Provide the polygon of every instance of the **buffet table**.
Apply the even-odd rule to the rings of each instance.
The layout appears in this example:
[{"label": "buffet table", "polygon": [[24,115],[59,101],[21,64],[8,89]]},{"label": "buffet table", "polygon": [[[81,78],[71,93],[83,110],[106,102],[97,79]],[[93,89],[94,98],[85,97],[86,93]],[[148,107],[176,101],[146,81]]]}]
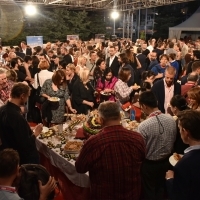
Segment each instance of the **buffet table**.
[{"label": "buffet table", "polygon": [[[40,154],[41,162],[42,165],[46,167],[50,174],[55,177],[55,178],[59,183],[61,190],[62,195],[64,200],[85,200],[89,199],[90,189],[90,185],[89,178],[88,174],[80,174],[76,172],[75,165],[75,160],[68,157],[65,158],[63,155],[60,155],[61,151],[60,152],[61,147],[55,148],[57,147],[51,148],[49,148],[49,144],[48,143],[50,142],[54,144],[58,144],[60,142],[59,141],[56,135],[49,138],[42,138],[44,139],[38,138],[36,140],[36,145],[38,150]],[[66,144],[62,144],[62,148],[64,145]]]},{"label": "buffet table", "polygon": [[[83,116],[79,115],[75,116],[71,116],[71,120],[69,120],[63,125],[58,125],[53,127],[49,130],[40,135],[36,140],[36,145],[40,155],[42,165],[45,166],[50,173],[59,183],[64,200],[85,200],[89,199],[90,191],[90,185],[89,178],[88,174],[80,174],[76,172],[75,165],[75,161],[81,148],[83,144],[81,140],[75,139],[73,138],[81,138],[85,137],[83,133],[83,129],[86,131],[90,131],[91,134],[95,134],[101,129],[94,129],[100,126],[94,121],[94,116],[87,119]],[[121,121],[122,125],[128,129],[135,130],[139,124],[135,121],[131,121],[126,119]],[[73,153],[66,150],[69,143],[81,143],[80,149],[77,153]],[[82,117],[80,118],[76,117]]]}]

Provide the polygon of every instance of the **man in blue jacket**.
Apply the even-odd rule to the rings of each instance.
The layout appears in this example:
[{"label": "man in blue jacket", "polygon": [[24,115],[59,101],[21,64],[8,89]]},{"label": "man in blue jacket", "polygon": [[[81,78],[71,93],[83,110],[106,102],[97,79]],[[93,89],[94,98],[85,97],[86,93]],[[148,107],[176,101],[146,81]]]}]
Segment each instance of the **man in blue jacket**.
[{"label": "man in blue jacket", "polygon": [[181,112],[178,116],[179,122],[178,124],[179,126],[181,137],[184,143],[189,144],[189,147],[184,152],[184,156],[178,162],[175,166],[173,171],[169,170],[166,174],[167,184],[171,200],[200,200],[200,188],[199,190],[200,182],[200,133],[200,112],[192,110],[187,110]]}]

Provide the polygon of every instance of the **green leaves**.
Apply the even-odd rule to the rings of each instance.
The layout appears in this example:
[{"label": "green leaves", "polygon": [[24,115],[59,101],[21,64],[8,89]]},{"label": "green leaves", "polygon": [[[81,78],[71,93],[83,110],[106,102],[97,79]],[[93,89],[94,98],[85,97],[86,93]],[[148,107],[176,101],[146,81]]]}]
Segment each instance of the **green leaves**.
[{"label": "green leaves", "polygon": [[20,41],[25,40],[27,36],[43,36],[45,43],[49,41],[53,42],[57,39],[66,40],[66,35],[77,34],[83,40],[87,40],[91,38],[89,37],[94,37],[95,34],[101,33],[105,33],[105,23],[102,16],[98,14],[92,15],[91,16],[85,11],[70,11],[65,8],[55,8],[50,10],[41,10],[35,17],[24,18],[23,26],[20,33],[14,38],[9,38],[6,42],[6,36],[2,38],[4,45],[15,45],[20,43]]}]

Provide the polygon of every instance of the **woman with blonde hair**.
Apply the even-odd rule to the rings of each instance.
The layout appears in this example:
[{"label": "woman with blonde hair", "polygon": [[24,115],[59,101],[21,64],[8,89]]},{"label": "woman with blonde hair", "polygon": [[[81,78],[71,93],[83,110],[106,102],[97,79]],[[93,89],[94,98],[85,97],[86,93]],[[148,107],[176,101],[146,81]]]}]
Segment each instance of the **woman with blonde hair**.
[{"label": "woman with blonde hair", "polygon": [[84,68],[88,68],[86,66],[87,58],[83,56],[79,56],[78,59],[76,68],[76,72],[77,74],[81,73],[81,72]]},{"label": "woman with blonde hair", "polygon": [[200,88],[198,87],[193,87],[195,88],[191,88],[187,93],[188,97],[188,101],[189,105],[188,105],[191,109],[195,110],[200,111]]},{"label": "woman with blonde hair", "polygon": [[67,65],[65,70],[67,83],[70,95],[71,95],[71,94],[73,90],[73,86],[77,79],[79,79],[79,76],[75,73],[76,69],[75,65],[71,63]]},{"label": "woman with blonde hair", "polygon": [[74,84],[72,94],[72,105],[75,110],[76,108],[77,113],[80,114],[87,114],[89,110],[93,108],[94,104],[94,89],[89,81],[89,73],[90,73],[89,69],[85,68],[81,70],[79,74],[79,78]]}]

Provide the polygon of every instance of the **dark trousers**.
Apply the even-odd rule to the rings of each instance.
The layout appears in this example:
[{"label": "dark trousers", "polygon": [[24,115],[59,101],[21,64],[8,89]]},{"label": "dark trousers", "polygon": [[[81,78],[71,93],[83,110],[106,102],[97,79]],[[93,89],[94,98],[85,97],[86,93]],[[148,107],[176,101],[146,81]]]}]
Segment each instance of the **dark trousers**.
[{"label": "dark trousers", "polygon": [[167,159],[156,161],[145,160],[143,164],[142,165],[141,171],[142,179],[142,192],[143,196],[142,199],[149,200],[163,200],[166,190],[165,179],[165,175],[168,169],[169,165],[168,157]]}]

